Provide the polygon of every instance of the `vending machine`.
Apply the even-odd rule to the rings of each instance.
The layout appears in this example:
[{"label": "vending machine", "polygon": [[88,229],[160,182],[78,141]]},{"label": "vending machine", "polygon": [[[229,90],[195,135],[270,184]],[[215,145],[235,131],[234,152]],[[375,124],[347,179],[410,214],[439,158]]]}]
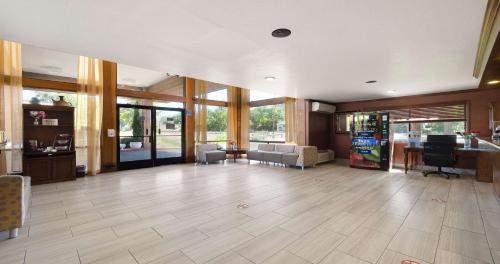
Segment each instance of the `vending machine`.
[{"label": "vending machine", "polygon": [[377,112],[360,112],[354,113],[354,117],[351,125],[352,137],[352,141],[350,155],[350,167],[373,169],[388,170],[389,168],[389,117],[389,113]]}]

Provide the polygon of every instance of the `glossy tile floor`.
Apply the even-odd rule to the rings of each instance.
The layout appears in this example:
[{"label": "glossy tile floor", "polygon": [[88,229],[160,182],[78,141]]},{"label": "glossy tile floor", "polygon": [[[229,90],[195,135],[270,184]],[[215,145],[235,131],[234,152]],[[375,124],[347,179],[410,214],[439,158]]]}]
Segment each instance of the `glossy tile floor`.
[{"label": "glossy tile floor", "polygon": [[[493,194],[492,184],[474,182],[470,177],[448,180],[437,177],[425,178],[418,172],[408,174],[352,169],[338,163],[322,165],[303,171],[296,169],[251,164],[241,161],[237,164],[231,163],[196,166],[192,165],[177,165],[105,174],[64,183],[34,186],[30,219],[18,238],[0,242],[0,263],[65,263],[141,264],[182,263],[372,263],[399,264],[404,259],[411,259],[421,263],[500,263],[500,204]],[[238,208],[238,204],[247,204],[248,208]]]}]

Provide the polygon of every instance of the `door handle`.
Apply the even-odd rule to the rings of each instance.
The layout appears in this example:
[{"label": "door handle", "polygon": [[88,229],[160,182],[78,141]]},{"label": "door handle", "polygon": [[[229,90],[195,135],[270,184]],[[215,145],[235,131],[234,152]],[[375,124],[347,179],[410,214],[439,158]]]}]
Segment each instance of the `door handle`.
[{"label": "door handle", "polygon": [[149,129],[146,129],[146,135],[150,134],[149,133]]},{"label": "door handle", "polygon": [[161,134],[161,129],[158,129],[158,134]]}]

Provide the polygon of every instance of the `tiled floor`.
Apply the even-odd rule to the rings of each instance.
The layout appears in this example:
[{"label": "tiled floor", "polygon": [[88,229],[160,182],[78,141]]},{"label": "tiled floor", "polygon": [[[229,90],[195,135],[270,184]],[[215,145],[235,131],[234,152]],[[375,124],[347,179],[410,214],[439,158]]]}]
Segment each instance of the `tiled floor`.
[{"label": "tiled floor", "polygon": [[[0,241],[0,263],[70,264],[75,263],[131,264],[194,263],[288,263],[337,263],[341,264],[362,263],[400,264],[402,259],[411,259],[422,263],[493,263],[500,264],[500,203],[494,196],[491,184],[475,182],[469,177],[448,180],[437,177],[425,178],[418,172],[408,174],[352,169],[338,163],[322,165],[303,171],[296,169],[251,164],[242,161],[236,164],[232,163],[197,166],[191,165],[177,165],[105,174],[64,183],[34,186],[30,218],[17,239]],[[237,208],[240,203],[249,204],[248,208]]]}]

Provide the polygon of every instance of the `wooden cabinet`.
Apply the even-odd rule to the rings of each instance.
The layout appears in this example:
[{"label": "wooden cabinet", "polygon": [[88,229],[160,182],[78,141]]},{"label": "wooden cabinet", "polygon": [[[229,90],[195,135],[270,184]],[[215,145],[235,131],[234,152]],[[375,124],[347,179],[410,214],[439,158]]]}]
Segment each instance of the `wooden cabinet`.
[{"label": "wooden cabinet", "polygon": [[[23,140],[24,144],[23,155],[23,175],[31,176],[32,184],[40,184],[72,180],[76,179],[76,161],[73,138],[74,136],[74,108],[65,106],[31,105],[27,104],[23,106]],[[56,152],[43,152],[48,146],[58,150]],[[35,113],[39,113],[43,111],[43,115],[36,121],[33,115]],[[43,122],[43,119],[51,119],[52,123],[47,122]],[[61,149],[61,142],[67,142]]]},{"label": "wooden cabinet", "polygon": [[51,164],[46,157],[37,157],[31,158],[23,157],[23,175],[32,177],[32,184],[51,182],[52,178],[51,168]]},{"label": "wooden cabinet", "polygon": [[493,158],[496,153],[496,152],[479,151],[477,154],[476,161],[476,180],[481,182],[485,182],[492,183],[493,179]]},{"label": "wooden cabinet", "polygon": [[69,153],[45,153],[24,155],[23,160],[23,175],[31,177],[32,184],[40,184],[64,181],[76,179],[75,152]]}]

